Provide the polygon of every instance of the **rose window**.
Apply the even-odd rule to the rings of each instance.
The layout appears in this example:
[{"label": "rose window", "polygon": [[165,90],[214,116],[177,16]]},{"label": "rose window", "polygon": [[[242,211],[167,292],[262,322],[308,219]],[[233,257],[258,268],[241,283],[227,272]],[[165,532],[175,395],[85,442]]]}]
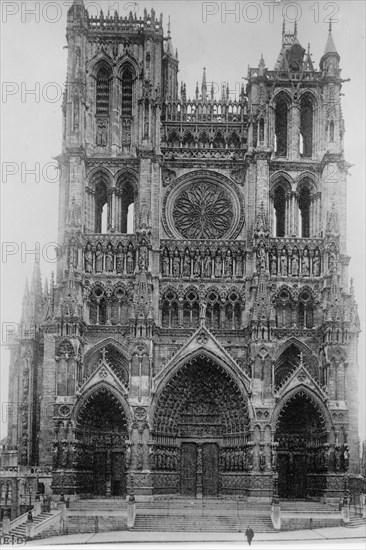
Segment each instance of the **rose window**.
[{"label": "rose window", "polygon": [[220,186],[213,184],[198,183],[190,185],[179,194],[174,204],[173,211],[173,217],[174,223],[179,232],[187,239],[218,239],[224,237],[231,227],[234,213],[232,203],[227,193]]}]

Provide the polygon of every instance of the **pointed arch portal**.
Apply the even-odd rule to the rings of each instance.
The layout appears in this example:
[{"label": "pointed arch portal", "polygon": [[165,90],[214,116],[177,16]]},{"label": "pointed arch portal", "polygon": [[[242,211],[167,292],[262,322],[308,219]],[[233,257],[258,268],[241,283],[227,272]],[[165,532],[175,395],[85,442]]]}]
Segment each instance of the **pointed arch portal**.
[{"label": "pointed arch portal", "polygon": [[308,477],[317,474],[317,491],[320,495],[324,489],[325,477],[318,474],[327,473],[327,425],[323,412],[317,402],[306,391],[297,391],[284,404],[279,413],[277,420],[275,439],[278,445],[277,449],[278,461],[278,492],[280,498],[294,499],[298,500],[313,496],[308,485]]},{"label": "pointed arch portal", "polygon": [[249,416],[247,398],[243,395],[233,377],[220,365],[204,354],[200,354],[177,371],[165,386],[158,397],[153,417],[157,455],[154,464],[155,471],[164,470],[167,456],[171,469],[176,470],[178,490],[184,496],[214,496],[220,493],[221,458],[228,448],[236,447],[238,454],[240,449],[244,450],[249,429]]},{"label": "pointed arch portal", "polygon": [[83,493],[91,493],[102,496],[126,496],[126,479],[125,462],[126,440],[128,439],[127,418],[121,402],[117,398],[108,388],[102,385],[87,396],[81,405],[77,413],[75,434],[76,438],[75,447],[75,467],[78,472]]}]

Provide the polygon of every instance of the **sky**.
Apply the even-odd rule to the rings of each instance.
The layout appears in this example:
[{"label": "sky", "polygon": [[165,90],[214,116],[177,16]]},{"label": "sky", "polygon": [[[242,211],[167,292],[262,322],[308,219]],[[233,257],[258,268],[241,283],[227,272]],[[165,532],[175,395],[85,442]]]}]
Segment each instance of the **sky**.
[{"label": "sky", "polygon": [[[101,7],[105,13],[117,11],[124,16],[130,9],[139,16],[145,7],[163,13],[165,29],[170,15],[173,46],[178,49],[180,64],[179,81],[186,82],[188,95],[193,96],[197,80],[201,82],[203,67],[207,69],[208,87],[213,81],[217,90],[227,81],[232,94],[239,90],[249,66],[257,66],[262,53],[268,68],[273,69],[281,44],[282,18],[286,18],[286,28],[291,31],[297,19],[299,41],[306,49],[309,42],[314,63],[317,68],[327,40],[329,17],[333,22],[333,37],[341,58],[342,76],[345,80],[342,91],[343,114],[346,126],[345,143],[345,158],[352,166],[348,180],[347,231],[348,252],[351,257],[349,272],[354,281],[362,328],[359,347],[360,437],[365,439],[365,250],[365,2],[348,0],[333,2],[324,1],[224,2],[179,1],[129,2],[108,0],[95,2],[85,0],[85,5],[94,16]],[[2,403],[1,436],[6,434],[4,407],[7,401],[7,378],[9,355],[6,345],[8,323],[17,323],[20,319],[22,299],[26,277],[31,275],[36,249],[40,250],[42,278],[48,277],[55,268],[53,245],[57,240],[58,189],[55,157],[61,153],[61,101],[66,72],[67,51],[65,35],[67,11],[71,1],[1,1],[1,73],[2,87],[1,110],[2,127],[1,132],[1,318],[2,326],[1,397]]]}]

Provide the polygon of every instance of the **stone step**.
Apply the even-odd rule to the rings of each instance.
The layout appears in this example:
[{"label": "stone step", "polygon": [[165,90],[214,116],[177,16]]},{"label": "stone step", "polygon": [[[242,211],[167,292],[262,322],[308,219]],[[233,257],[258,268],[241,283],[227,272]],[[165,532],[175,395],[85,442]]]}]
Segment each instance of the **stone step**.
[{"label": "stone step", "polygon": [[140,531],[169,531],[173,532],[177,531],[198,532],[244,532],[249,524],[255,532],[275,532],[270,517],[259,517],[255,518],[246,516],[237,518],[222,516],[215,516],[189,517],[182,515],[167,516],[153,515],[145,515],[137,514],[133,530]]},{"label": "stone step", "polygon": [[366,518],[364,518],[357,516],[351,516],[350,521],[347,525],[346,523],[346,527],[351,528],[356,528],[362,526],[366,526]]},{"label": "stone step", "polygon": [[[26,519],[24,522],[19,525],[14,529],[10,531],[10,535],[26,537]],[[34,527],[38,525],[48,518],[52,516],[53,514],[46,512],[44,512],[39,515],[33,518]]]}]

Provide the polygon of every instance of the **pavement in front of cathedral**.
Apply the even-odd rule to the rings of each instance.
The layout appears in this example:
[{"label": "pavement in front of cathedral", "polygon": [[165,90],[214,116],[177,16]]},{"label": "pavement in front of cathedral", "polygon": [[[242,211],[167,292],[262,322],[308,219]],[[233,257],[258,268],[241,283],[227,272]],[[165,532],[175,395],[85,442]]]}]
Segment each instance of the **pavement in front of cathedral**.
[{"label": "pavement in front of cathedral", "polygon": [[[247,544],[244,532],[247,526],[243,526],[243,533],[194,533],[150,532],[118,531],[99,533],[92,533],[65,535],[27,542],[27,546],[36,546],[73,545],[96,544],[139,543],[157,543],[161,544],[178,543],[209,543],[211,548],[213,543],[219,543],[221,548],[227,543],[243,543]],[[344,549],[365,549],[366,525],[351,529],[344,527],[321,528],[313,530],[283,531],[276,533],[256,533],[252,545],[264,548],[268,546],[275,547],[278,543],[288,546],[295,543],[300,543],[302,549],[323,543],[325,544],[334,541],[332,548],[341,548],[340,543]]]}]

